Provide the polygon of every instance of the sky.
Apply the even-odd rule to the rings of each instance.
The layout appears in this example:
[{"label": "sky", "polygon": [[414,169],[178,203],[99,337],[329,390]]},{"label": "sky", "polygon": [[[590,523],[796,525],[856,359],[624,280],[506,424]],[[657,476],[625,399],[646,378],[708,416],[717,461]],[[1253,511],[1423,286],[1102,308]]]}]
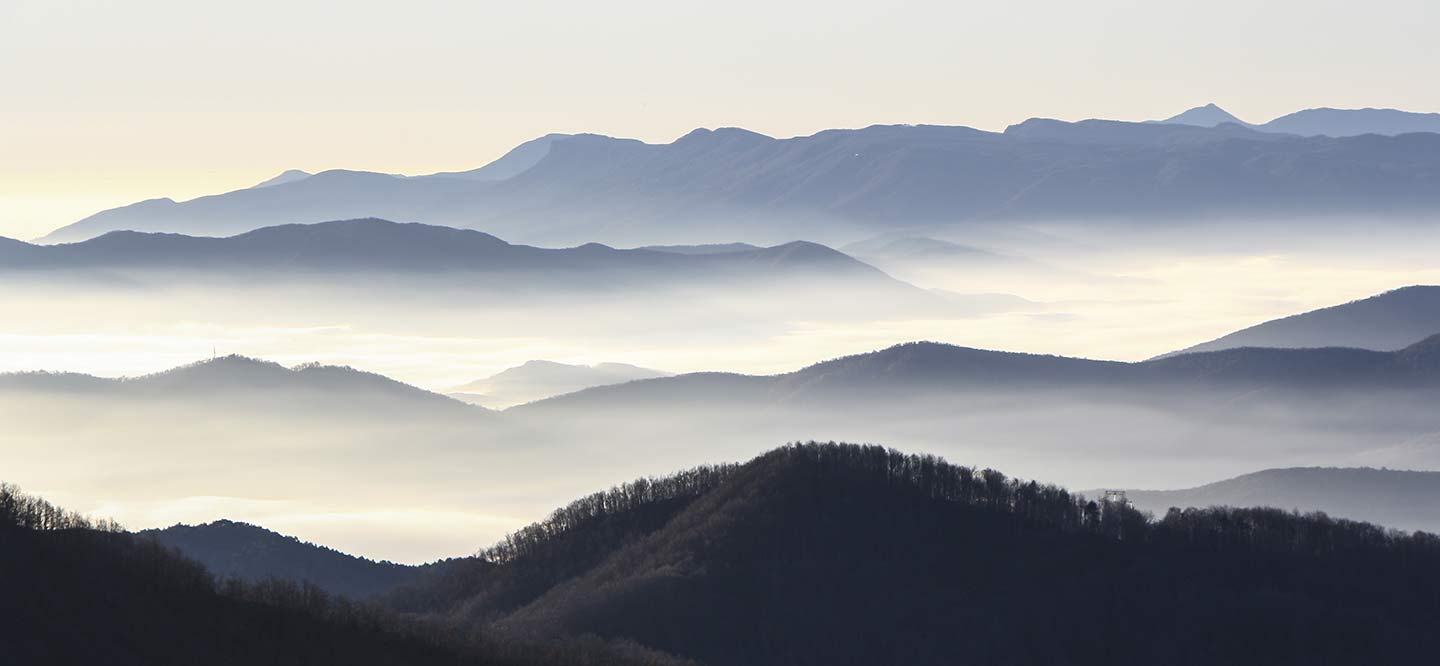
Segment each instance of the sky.
[{"label": "sky", "polygon": [[1148,119],[1211,101],[1257,123],[1301,108],[1377,106],[1440,112],[1440,87],[1425,84],[1440,64],[1432,33],[1440,12],[1432,0],[1377,0],[1364,6],[1330,0],[1158,2],[1040,0],[1022,3],[927,1],[793,3],[743,0],[722,4],[652,0],[520,3],[258,0],[242,3],[198,3],[187,0],[5,0],[0,3],[0,236],[32,238],[105,208],[154,197],[182,199],[249,186],[284,170],[343,168],[412,173],[474,168],[525,140],[551,132],[594,132],[668,142],[696,127],[741,126],[779,137],[879,123],[957,124],[996,130],[1029,117]]}]

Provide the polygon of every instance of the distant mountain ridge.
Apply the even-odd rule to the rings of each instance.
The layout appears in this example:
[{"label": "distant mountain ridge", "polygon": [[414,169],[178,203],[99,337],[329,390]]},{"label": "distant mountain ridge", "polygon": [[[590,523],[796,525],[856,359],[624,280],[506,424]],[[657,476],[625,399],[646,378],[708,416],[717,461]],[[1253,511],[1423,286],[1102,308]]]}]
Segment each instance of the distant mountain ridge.
[{"label": "distant mountain ridge", "polygon": [[480,231],[372,219],[355,219],[303,225],[296,224],[268,227],[225,238],[119,231],[78,243],[37,246],[16,241],[0,244],[0,270],[56,271],[102,269],[127,270],[182,270],[215,273],[231,270],[315,273],[347,272],[368,273],[403,272],[415,274],[494,274],[521,273],[561,282],[567,275],[584,276],[578,283],[603,283],[603,274],[684,277],[703,277],[721,274],[759,279],[788,275],[848,276],[888,288],[919,291],[854,258],[822,245],[799,240],[770,247],[738,247],[726,252],[682,252],[642,249],[618,249],[595,243],[557,249],[512,244]]},{"label": "distant mountain ridge", "polygon": [[1333,516],[1365,521],[1403,530],[1420,530],[1440,534],[1440,471],[1409,471],[1367,468],[1333,468],[1310,467],[1265,470],[1184,490],[1126,490],[1128,499],[1141,509],[1161,513],[1172,507],[1203,507],[1218,506],[1247,507],[1265,506],[1305,512],[1322,511]]},{"label": "distant mountain ridge", "polygon": [[0,391],[27,391],[55,394],[108,396],[122,398],[161,398],[178,401],[209,401],[224,404],[238,399],[260,404],[274,403],[277,408],[300,410],[316,408],[354,410],[367,405],[377,410],[403,408],[413,413],[466,418],[484,416],[489,411],[376,374],[345,367],[313,363],[287,368],[277,363],[234,355],[201,361],[160,372],[136,377],[102,378],[75,373],[27,372],[0,374]]},{"label": "distant mountain ridge", "polygon": [[1414,212],[1440,209],[1440,135],[1412,134],[1390,137],[1300,137],[1264,132],[1232,124],[1210,127],[1089,120],[1074,123],[1034,118],[997,133],[956,126],[874,126],[779,140],[740,128],[698,129],[666,145],[592,135],[551,136],[495,164],[497,180],[479,173],[489,169],[413,178],[342,170],[325,171],[298,181],[176,202],[161,198],[101,212],[47,235],[45,243],[76,241],[118,230],[162,231],[202,235],[230,235],[269,225],[376,216],[484,229],[527,242],[690,243],[804,236],[853,229],[880,231],[895,225],[1003,219],[1190,218],[1232,214],[1275,215]]},{"label": "distant mountain ridge", "polygon": [[1265,132],[1311,137],[1352,137],[1370,134],[1392,136],[1413,133],[1440,133],[1440,113],[1420,113],[1384,108],[1340,109],[1327,107],[1306,109],[1281,116],[1260,124],[1246,123],[1212,103],[1201,107],[1196,107],[1156,123],[1214,127],[1230,123]]},{"label": "distant mountain ridge", "polygon": [[[1250,347],[1184,354],[1134,363],[978,349],[932,342],[903,343],[880,350],[827,360],[787,373],[768,375],[703,372],[635,379],[581,390],[514,407],[506,411],[525,412],[629,400],[660,407],[667,402],[707,401],[719,398],[744,402],[789,402],[885,395],[902,398],[908,392],[972,390],[1112,388],[1151,390],[1166,386],[1252,389],[1266,387],[1308,390],[1335,388],[1440,389],[1440,338],[1440,333],[1392,353],[1350,348],[1277,349]],[[397,400],[486,412],[450,398],[374,374],[343,367],[308,364],[289,369],[275,363],[232,355],[135,378],[108,379],[73,373],[28,372],[0,374],[0,390],[26,390],[66,393],[168,394],[191,397],[283,388],[302,389],[320,395],[341,396],[345,393],[383,400]],[[619,374],[657,372],[626,365]],[[574,367],[557,364],[567,378]]]},{"label": "distant mountain ridge", "polygon": [[541,360],[532,360],[486,378],[452,388],[447,392],[455,398],[493,408],[501,408],[593,387],[667,376],[672,373],[620,363],[602,363],[594,365],[567,364]]},{"label": "distant mountain ridge", "polygon": [[1297,349],[1242,348],[1190,354],[1133,363],[975,349],[930,342],[905,343],[882,350],[824,361],[790,373],[766,376],[696,373],[589,389],[513,408],[519,412],[617,404],[720,403],[728,401],[761,404],[813,401],[899,399],[913,393],[943,393],[947,391],[1062,390],[1112,389],[1138,391],[1139,396],[1170,387],[1244,392],[1265,387],[1302,391],[1334,389],[1409,388],[1440,388],[1440,334],[1397,351],[1385,352],[1343,348]]},{"label": "distant mountain ridge", "polygon": [[1393,351],[1440,332],[1440,286],[1415,285],[1397,289],[1370,297],[1261,323],[1167,355],[1215,351],[1240,347],[1303,348],[1330,347],[1349,347],[1382,351]]}]

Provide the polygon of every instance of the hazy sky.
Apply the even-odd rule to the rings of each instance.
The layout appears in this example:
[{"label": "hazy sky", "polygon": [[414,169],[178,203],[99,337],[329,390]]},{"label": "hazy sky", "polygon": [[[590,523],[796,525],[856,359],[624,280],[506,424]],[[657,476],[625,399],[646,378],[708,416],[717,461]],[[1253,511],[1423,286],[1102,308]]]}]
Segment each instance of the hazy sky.
[{"label": "hazy sky", "polygon": [[1030,116],[1150,119],[1210,100],[1256,122],[1308,106],[1384,106],[1440,111],[1440,88],[1430,83],[1440,63],[1432,38],[1440,13],[1434,0],[1380,0],[1363,5],[1333,0],[1157,2],[1047,0],[1016,3],[830,1],[825,3],[632,1],[503,3],[256,0],[236,4],[181,0],[2,0],[0,4],[0,235],[29,238],[105,207],[161,195],[180,199],[249,185],[289,167],[313,170],[340,167],[411,173],[476,167],[523,140],[552,131],[592,131],[666,142],[697,126],[742,126],[782,137],[828,128],[903,122],[961,124],[996,130]]}]

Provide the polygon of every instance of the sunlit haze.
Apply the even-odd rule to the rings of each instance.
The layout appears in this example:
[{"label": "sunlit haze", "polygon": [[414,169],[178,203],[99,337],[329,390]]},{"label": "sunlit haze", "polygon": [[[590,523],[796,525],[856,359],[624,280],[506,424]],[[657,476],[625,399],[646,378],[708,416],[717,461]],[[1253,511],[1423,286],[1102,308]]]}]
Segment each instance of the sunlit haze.
[{"label": "sunlit haze", "polygon": [[998,130],[1029,117],[1150,119],[1212,101],[1253,123],[1304,108],[1384,106],[1420,111],[1440,111],[1440,89],[1416,83],[1434,74],[1433,29],[1440,7],[1424,0],[1385,0],[1358,12],[1347,2],[1067,3],[840,2],[814,3],[737,2],[724,5],[635,1],[612,3],[299,2],[269,0],[218,6],[173,0],[8,0],[0,11],[0,236],[32,238],[107,207],[155,197],[182,199],[249,186],[284,170],[346,168],[412,174],[479,167],[522,141],[551,132],[594,132],[665,143],[696,127],[738,126],[780,137],[880,123],[936,123]]}]

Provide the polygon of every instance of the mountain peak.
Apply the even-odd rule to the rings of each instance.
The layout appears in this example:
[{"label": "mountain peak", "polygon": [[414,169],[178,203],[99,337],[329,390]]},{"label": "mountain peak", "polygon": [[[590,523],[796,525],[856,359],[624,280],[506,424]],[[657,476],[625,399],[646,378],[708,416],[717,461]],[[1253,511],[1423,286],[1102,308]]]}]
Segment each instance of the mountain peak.
[{"label": "mountain peak", "polygon": [[1190,125],[1204,127],[1215,127],[1223,124],[1230,123],[1245,126],[1249,125],[1212,102],[1201,106],[1195,107],[1159,122],[1166,124],[1173,124]]},{"label": "mountain peak", "polygon": [[711,146],[746,147],[769,143],[776,140],[771,137],[745,129],[736,127],[723,127],[711,129],[701,127],[693,130],[678,139],[671,146]]}]

